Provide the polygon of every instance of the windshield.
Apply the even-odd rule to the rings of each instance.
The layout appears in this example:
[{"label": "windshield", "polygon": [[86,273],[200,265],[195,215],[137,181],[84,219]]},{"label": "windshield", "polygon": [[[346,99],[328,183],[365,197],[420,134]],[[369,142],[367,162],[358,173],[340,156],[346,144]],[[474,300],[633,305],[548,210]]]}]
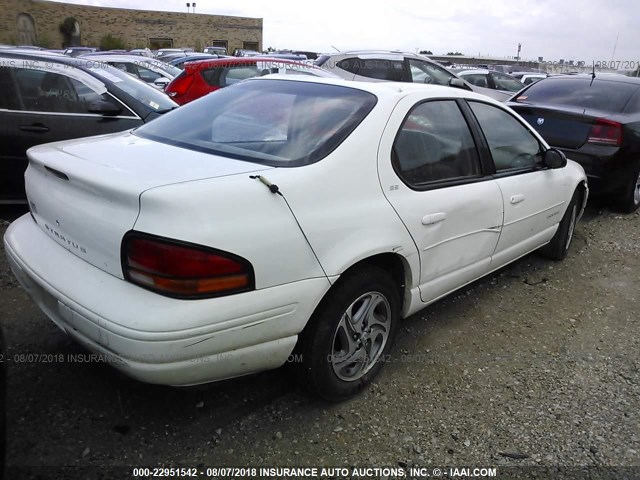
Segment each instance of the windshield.
[{"label": "windshield", "polygon": [[141,66],[149,66],[155,67],[170,75],[173,79],[177,76],[182,73],[182,70],[178,68],[163,61],[155,60],[150,60],[146,61],[142,60],[144,61],[139,61]]},{"label": "windshield", "polygon": [[529,103],[567,106],[612,113],[620,113],[634,93],[638,92],[639,86],[622,82],[610,81],[595,79],[592,83],[591,78],[560,77],[544,79],[535,83],[523,93],[517,96],[514,100],[521,103]]},{"label": "windshield", "polygon": [[249,80],[230,87],[221,89],[137,129],[134,133],[139,136],[180,147],[273,166],[297,166],[315,162],[325,157],[344,141],[374,107],[377,100],[374,95],[360,90],[340,86],[282,80]]},{"label": "windshield", "polygon": [[161,112],[173,109],[177,106],[167,95],[144,82],[116,68],[112,67],[107,64],[95,61],[87,61],[82,65],[100,79],[109,81],[115,90],[119,90],[124,92],[133,97],[154,111]]}]

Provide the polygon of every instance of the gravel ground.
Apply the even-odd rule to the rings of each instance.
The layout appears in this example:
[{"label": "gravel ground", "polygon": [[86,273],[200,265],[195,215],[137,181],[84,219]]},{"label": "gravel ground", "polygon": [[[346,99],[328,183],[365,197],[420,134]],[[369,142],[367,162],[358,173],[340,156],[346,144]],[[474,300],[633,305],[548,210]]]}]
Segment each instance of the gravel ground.
[{"label": "gravel ground", "polygon": [[[56,354],[65,359],[89,357],[59,330],[33,305],[14,279],[2,254],[0,258],[0,309],[8,346],[8,466],[71,466],[86,467],[124,465],[277,466],[492,466],[536,466],[540,469],[521,470],[517,477],[544,476],[543,466],[638,466],[627,472],[628,479],[640,477],[640,281],[636,275],[640,266],[640,216],[618,215],[591,203],[577,231],[569,256],[563,263],[553,263],[533,254],[410,317],[403,325],[391,359],[371,388],[349,401],[333,405],[308,396],[293,383],[285,369],[206,386],[178,389],[146,385],[124,377],[105,364],[65,360],[61,362],[19,361],[21,354]],[[54,478],[52,470],[42,470],[42,478]],[[25,469],[13,471],[14,478],[27,475]]]}]

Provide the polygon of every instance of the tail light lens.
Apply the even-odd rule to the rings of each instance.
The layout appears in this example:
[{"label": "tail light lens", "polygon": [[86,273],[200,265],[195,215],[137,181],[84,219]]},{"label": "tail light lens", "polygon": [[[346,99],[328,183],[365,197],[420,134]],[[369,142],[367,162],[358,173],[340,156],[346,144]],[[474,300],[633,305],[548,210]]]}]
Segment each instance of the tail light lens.
[{"label": "tail light lens", "polygon": [[614,146],[619,146],[622,144],[623,134],[623,127],[620,123],[604,119],[597,119],[595,123],[592,126],[588,137],[587,142],[590,143]]},{"label": "tail light lens", "polygon": [[170,297],[189,299],[208,298],[249,291],[255,289],[255,279],[252,266],[247,260],[236,255],[202,246],[131,231],[125,236],[122,246],[122,266],[124,275],[127,280],[142,287]]},{"label": "tail light lens", "polygon": [[[193,83],[195,78],[193,74],[186,71],[184,71],[166,86],[165,91],[170,97],[180,97],[186,94],[189,89]],[[174,98],[174,100],[178,101],[178,99]]]}]

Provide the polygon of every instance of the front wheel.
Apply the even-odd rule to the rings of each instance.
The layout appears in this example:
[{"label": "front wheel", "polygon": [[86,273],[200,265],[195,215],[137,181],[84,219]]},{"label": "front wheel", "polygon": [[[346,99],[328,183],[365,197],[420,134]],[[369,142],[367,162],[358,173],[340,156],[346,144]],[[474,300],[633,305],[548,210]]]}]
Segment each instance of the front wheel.
[{"label": "front wheel", "polygon": [[369,266],[347,274],[325,298],[312,318],[301,339],[302,364],[300,380],[313,392],[328,400],[335,401],[346,399],[359,391],[379,373],[394,341],[398,325],[400,305],[398,288],[387,273],[377,267]]},{"label": "front wheel", "polygon": [[581,193],[577,190],[574,194],[571,200],[555,234],[550,243],[540,249],[541,254],[550,259],[557,261],[563,260],[567,255],[573,236],[575,229],[580,207],[579,203],[581,199]]}]

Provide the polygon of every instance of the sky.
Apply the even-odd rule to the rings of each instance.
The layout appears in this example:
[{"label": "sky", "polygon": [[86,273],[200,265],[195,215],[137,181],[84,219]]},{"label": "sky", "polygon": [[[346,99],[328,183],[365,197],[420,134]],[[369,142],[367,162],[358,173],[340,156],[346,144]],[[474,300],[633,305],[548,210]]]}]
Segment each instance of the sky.
[{"label": "sky", "polygon": [[[515,56],[521,43],[521,59],[569,60],[590,62],[609,61],[636,62],[640,60],[640,0],[531,0],[527,1],[487,0],[403,0],[385,1],[379,0],[357,1],[322,0],[314,4],[291,0],[240,0],[233,2],[213,2],[209,0],[197,0],[196,13],[231,15],[263,18],[263,47],[284,48],[322,52],[358,49],[390,49],[406,51],[429,50],[438,55],[457,51],[467,55],[479,55],[506,58]],[[187,12],[186,2],[179,0],[66,0],[66,2],[99,6]]]}]

